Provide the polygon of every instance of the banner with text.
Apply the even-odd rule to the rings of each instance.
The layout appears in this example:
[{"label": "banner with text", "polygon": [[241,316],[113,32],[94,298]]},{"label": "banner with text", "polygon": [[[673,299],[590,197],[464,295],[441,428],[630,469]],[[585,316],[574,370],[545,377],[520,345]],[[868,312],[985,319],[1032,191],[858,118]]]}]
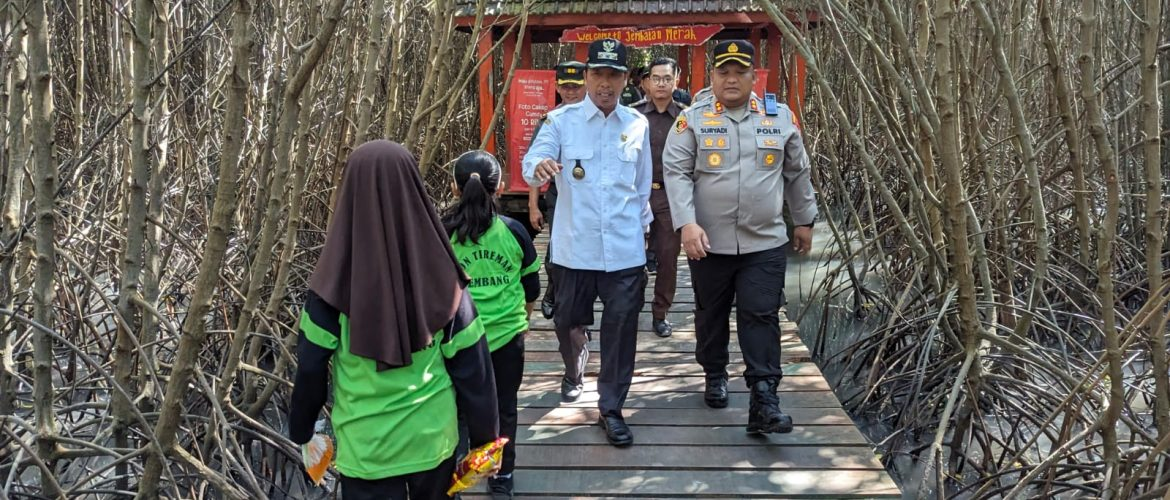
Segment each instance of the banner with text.
[{"label": "banner with text", "polygon": [[505,132],[508,149],[506,188],[507,192],[527,192],[529,187],[522,176],[522,160],[532,140],[534,131],[540,119],[555,106],[555,70],[517,70],[514,75],[509,94],[505,118],[506,122]]},{"label": "banner with text", "polygon": [[673,26],[640,29],[633,27],[607,28],[602,29],[595,26],[589,26],[565,30],[559,41],[563,43],[588,43],[605,38],[611,38],[616,39],[629,46],[638,47],[647,47],[657,45],[701,45],[723,29],[723,24],[707,24],[705,25]]}]

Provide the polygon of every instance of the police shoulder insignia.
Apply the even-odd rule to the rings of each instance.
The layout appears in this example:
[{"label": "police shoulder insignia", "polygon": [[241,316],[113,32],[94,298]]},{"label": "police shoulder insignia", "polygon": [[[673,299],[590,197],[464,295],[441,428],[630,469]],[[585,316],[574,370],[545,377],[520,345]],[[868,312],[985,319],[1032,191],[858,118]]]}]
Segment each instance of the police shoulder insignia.
[{"label": "police shoulder insignia", "polygon": [[676,133],[681,133],[685,131],[688,127],[687,119],[686,119],[685,115],[680,115],[675,125],[675,129]]}]

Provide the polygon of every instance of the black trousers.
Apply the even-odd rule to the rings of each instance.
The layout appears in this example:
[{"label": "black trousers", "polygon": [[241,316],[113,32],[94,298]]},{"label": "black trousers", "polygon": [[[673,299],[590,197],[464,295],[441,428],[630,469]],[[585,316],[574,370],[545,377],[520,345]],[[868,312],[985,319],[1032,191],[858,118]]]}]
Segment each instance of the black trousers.
[{"label": "black trousers", "polygon": [[733,255],[710,254],[702,260],[689,260],[696,303],[696,359],[708,376],[727,376],[726,368],[729,363],[730,313],[734,301],[737,309],[736,316],[739,342],[746,366],[744,376],[750,384],[762,379],[782,377],[780,333],[778,314],[784,282],[787,245],[773,249],[749,254]]},{"label": "black trousers", "polygon": [[504,449],[502,467],[498,474],[510,474],[514,470],[515,464],[516,436],[518,412],[518,391],[521,385],[524,367],[525,343],[525,334],[518,334],[513,340],[491,353],[492,363],[495,376],[496,388],[499,411],[500,435],[508,437],[509,441]]},{"label": "black trousers", "polygon": [[552,242],[551,237],[557,199],[557,194],[555,190],[551,188],[544,194],[544,198],[547,208],[547,215],[545,223],[548,228],[549,242],[546,248],[546,253],[544,261],[546,271],[547,281],[546,289],[544,299],[545,302],[555,303],[556,297],[557,274],[560,272],[561,267],[551,263],[551,254]]},{"label": "black trousers", "polygon": [[374,480],[370,480],[341,476],[342,500],[432,500],[449,499],[445,492],[450,485],[455,466],[455,456],[453,455],[432,470]]},{"label": "black trousers", "polygon": [[566,378],[580,385],[588,355],[584,326],[593,324],[593,304],[599,297],[603,305],[600,334],[601,362],[598,380],[599,408],[603,415],[620,416],[633,376],[637,337],[638,315],[645,302],[644,293],[647,279],[643,266],[612,272],[582,270],[563,268],[558,277],[560,281],[556,297],[557,307],[555,317],[556,330],[561,354],[566,366]]}]

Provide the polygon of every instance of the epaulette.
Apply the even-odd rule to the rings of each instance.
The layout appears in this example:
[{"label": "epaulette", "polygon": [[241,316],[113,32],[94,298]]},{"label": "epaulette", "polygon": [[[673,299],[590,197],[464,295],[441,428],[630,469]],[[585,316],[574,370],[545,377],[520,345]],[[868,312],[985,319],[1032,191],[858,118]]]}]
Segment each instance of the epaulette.
[{"label": "epaulette", "polygon": [[648,102],[646,98],[642,99],[628,105],[628,107],[632,108],[644,105]]}]

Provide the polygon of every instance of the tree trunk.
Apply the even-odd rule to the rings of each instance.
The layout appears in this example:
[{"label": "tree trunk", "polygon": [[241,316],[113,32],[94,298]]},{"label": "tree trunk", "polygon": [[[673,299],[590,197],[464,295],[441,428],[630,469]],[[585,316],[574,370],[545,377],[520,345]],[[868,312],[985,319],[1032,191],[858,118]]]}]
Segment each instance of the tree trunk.
[{"label": "tree trunk", "polygon": [[359,95],[357,130],[356,138],[358,143],[364,142],[373,138],[369,130],[374,106],[374,98],[378,76],[378,63],[382,58],[384,42],[383,29],[384,19],[386,15],[385,0],[372,0],[368,16],[367,35],[361,84]]},{"label": "tree trunk", "polygon": [[1105,342],[1106,373],[1109,384],[1109,398],[1105,411],[1101,416],[1106,481],[1102,485],[1101,496],[1108,500],[1115,495],[1119,486],[1120,460],[1116,425],[1124,402],[1124,385],[1118,328],[1116,323],[1112,247],[1115,235],[1120,202],[1116,153],[1109,141],[1105,121],[1094,82],[1098,76],[1097,62],[1094,53],[1098,20],[1096,0],[1082,0],[1082,13],[1078,20],[1081,26],[1081,50],[1077,60],[1081,75],[1081,96],[1085,106],[1087,123],[1101,163],[1103,180],[1106,187],[1106,211],[1101,221],[1097,252],[1098,295],[1101,306],[1102,326]]},{"label": "tree trunk", "polygon": [[[159,83],[160,89],[156,94],[157,105],[152,116],[155,133],[152,149],[150,172],[148,217],[160,222],[164,219],[163,210],[166,194],[164,190],[169,147],[171,122],[168,95],[168,86],[165,79]],[[146,266],[143,278],[143,298],[146,303],[157,306],[161,292],[160,287],[163,272],[162,249],[163,230],[156,224],[150,224],[147,229],[144,261]],[[160,325],[158,318],[152,314],[143,314],[139,336],[143,348],[138,373],[138,384],[143,394],[151,394],[156,388],[149,385],[153,378],[149,376],[150,368],[158,366],[153,345],[157,339]],[[154,41],[151,71],[152,75],[158,74],[169,57],[168,40],[168,26],[169,0],[153,0],[155,11],[152,16]],[[153,398],[143,398],[143,411],[151,411]]]},{"label": "tree trunk", "polygon": [[1069,159],[1069,166],[1073,175],[1073,188],[1075,223],[1078,233],[1078,260],[1080,267],[1076,273],[1083,283],[1088,283],[1091,269],[1091,241],[1089,195],[1082,156],[1082,145],[1074,117],[1072,101],[1073,91],[1063,56],[1059,52],[1052,24],[1050,0],[1039,0],[1039,19],[1046,53],[1048,57],[1047,66],[1052,76],[1052,83],[1058,111],[1060,116]]},{"label": "tree trunk", "polygon": [[[1033,231],[1036,244],[1036,257],[1028,297],[1028,310],[1035,310],[1039,305],[1048,270],[1050,249],[1049,244],[1050,238],[1033,137],[1028,125],[1013,72],[1006,55],[1002,34],[996,29],[996,25],[988,12],[983,0],[978,0],[973,3],[982,29],[992,42],[992,58],[999,73],[1000,90],[1006,98],[1011,116],[1016,138],[1015,144],[1026,174],[1029,197],[1031,203]],[[1031,327],[1032,314],[1024,314],[1016,326],[1015,333],[1018,338],[1024,336]]]},{"label": "tree trunk", "polygon": [[[206,338],[205,317],[209,310],[212,296],[216,290],[237,203],[239,160],[245,132],[244,121],[250,74],[252,0],[236,0],[231,27],[232,66],[227,79],[225,120],[223,126],[223,145],[220,155],[219,178],[207,239],[187,314],[182,326],[182,333],[171,376],[155,430],[155,436],[163,453],[168,453],[174,448],[184,399],[198,361],[198,355]],[[141,500],[159,498],[160,478],[167,458],[151,453],[146,461],[137,497]]]},{"label": "tree trunk", "polygon": [[291,141],[299,113],[301,94],[329,45],[340,19],[347,0],[331,0],[323,24],[313,40],[313,45],[285,91],[280,122],[276,131],[276,168],[273,174],[260,242],[252,264],[245,302],[232,338],[231,346],[226,358],[226,365],[222,371],[216,396],[219,401],[230,402],[228,397],[235,378],[248,337],[247,333],[259,306],[261,292],[265,287],[264,276],[268,274],[271,263],[273,247],[285,195],[285,185],[288,176],[292,146]]},{"label": "tree trunk", "polygon": [[[31,113],[32,165],[35,178],[36,244],[36,276],[33,290],[34,318],[37,322],[50,328],[54,325],[53,303],[56,265],[55,253],[56,231],[55,204],[58,174],[54,151],[55,119],[52,84],[49,62],[49,39],[48,0],[31,0],[28,5],[29,67]],[[56,444],[56,415],[54,407],[53,358],[54,342],[48,334],[38,329],[33,335],[34,342],[33,393],[36,424],[38,458],[48,467],[42,471],[42,495],[52,498],[62,496],[54,477]]]},{"label": "tree trunk", "polygon": [[[117,304],[120,315],[124,322],[119,322],[116,334],[114,378],[127,394],[136,394],[132,378],[137,354],[136,347],[143,314],[133,299],[142,295],[141,289],[145,247],[147,206],[146,191],[151,179],[150,140],[147,127],[153,113],[148,107],[153,66],[151,54],[153,47],[153,20],[155,9],[152,0],[134,0],[132,30],[132,108],[130,130],[131,147],[130,156],[131,171],[128,186],[128,199],[124,206],[126,236]],[[114,442],[118,448],[129,448],[128,427],[132,421],[132,402],[116,394],[112,401],[114,419]],[[121,465],[118,472],[119,477],[129,473],[128,465]],[[119,480],[119,489],[128,489],[127,479]]]},{"label": "tree trunk", "polygon": [[[0,208],[0,294],[0,308],[13,310],[16,302],[17,286],[15,272],[18,250],[20,246],[22,214],[25,201],[25,166],[28,160],[29,148],[25,136],[27,99],[27,58],[21,57],[25,44],[25,24],[21,23],[17,3],[10,3],[6,9],[11,28],[6,57],[8,61],[7,106],[8,133],[4,150],[7,155],[5,181],[3,188],[3,204]],[[15,330],[15,324],[10,322],[7,317],[0,316],[0,415],[10,415],[14,409],[16,370],[13,358],[12,334]]]},{"label": "tree trunk", "polygon": [[[1140,22],[1142,34],[1141,68],[1143,151],[1146,179],[1146,219],[1145,224],[1146,254],[1149,300],[1155,300],[1162,286],[1162,254],[1165,236],[1165,229],[1163,222],[1166,212],[1163,200],[1163,180],[1160,135],[1160,123],[1162,108],[1159,98],[1160,73],[1157,51],[1160,37],[1160,24],[1162,20],[1162,0],[1144,0],[1144,18]],[[1159,436],[1170,436],[1170,366],[1167,359],[1167,342],[1163,322],[1155,321],[1147,331],[1149,339],[1155,383],[1155,418]]]}]

